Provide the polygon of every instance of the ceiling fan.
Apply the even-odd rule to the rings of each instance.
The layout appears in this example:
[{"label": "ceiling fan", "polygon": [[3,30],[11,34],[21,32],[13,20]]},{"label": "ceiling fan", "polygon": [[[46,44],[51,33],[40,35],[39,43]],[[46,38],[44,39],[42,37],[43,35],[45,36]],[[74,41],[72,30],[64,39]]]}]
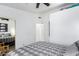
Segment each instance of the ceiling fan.
[{"label": "ceiling fan", "polygon": [[[41,3],[36,3],[36,8],[39,8],[40,4]],[[43,3],[44,5],[49,6],[51,5],[48,3]]]}]

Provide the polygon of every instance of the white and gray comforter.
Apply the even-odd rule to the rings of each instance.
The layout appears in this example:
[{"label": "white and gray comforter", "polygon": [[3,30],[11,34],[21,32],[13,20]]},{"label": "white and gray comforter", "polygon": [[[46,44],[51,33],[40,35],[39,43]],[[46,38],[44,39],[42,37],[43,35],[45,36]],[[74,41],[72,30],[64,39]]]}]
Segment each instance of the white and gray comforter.
[{"label": "white and gray comforter", "polygon": [[9,56],[60,56],[69,55],[65,52],[67,52],[67,47],[62,45],[55,44],[48,42],[35,42],[37,43],[33,43],[31,44],[18,49],[10,52],[6,55]]}]

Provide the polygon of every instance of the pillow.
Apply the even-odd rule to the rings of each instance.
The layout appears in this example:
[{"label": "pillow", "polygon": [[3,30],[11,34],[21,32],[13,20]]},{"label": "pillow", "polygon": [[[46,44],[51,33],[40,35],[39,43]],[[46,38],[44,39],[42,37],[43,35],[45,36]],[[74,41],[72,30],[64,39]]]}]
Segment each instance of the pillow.
[{"label": "pillow", "polygon": [[12,35],[10,33],[6,33],[5,35],[4,33],[4,37],[8,37]]},{"label": "pillow", "polygon": [[79,40],[75,42],[75,44],[79,52]]}]

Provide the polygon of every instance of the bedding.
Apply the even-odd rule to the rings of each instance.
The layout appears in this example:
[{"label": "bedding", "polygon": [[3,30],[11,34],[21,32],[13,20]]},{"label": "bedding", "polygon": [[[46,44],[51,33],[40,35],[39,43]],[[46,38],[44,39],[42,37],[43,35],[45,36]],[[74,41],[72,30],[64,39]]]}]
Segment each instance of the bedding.
[{"label": "bedding", "polygon": [[[7,54],[5,55],[8,56],[60,56],[73,55],[79,55],[77,54],[78,52],[76,48],[75,45],[69,46],[65,46],[52,43],[48,42],[35,42],[37,43],[32,43],[28,45],[23,47],[10,52]],[[75,49],[72,48],[74,48],[75,46]],[[71,52],[72,52],[72,53],[71,54]],[[74,54],[74,52],[75,52],[75,53]]]},{"label": "bedding", "polygon": [[79,41],[76,41],[75,44],[79,52]]},{"label": "bedding", "polygon": [[65,52],[64,56],[78,56],[78,50],[74,42],[72,45],[66,47],[66,54]]},{"label": "bedding", "polygon": [[59,45],[47,42],[35,42],[37,43],[33,43],[18,49],[10,52],[5,56],[63,56],[66,50],[66,47],[62,45]]}]

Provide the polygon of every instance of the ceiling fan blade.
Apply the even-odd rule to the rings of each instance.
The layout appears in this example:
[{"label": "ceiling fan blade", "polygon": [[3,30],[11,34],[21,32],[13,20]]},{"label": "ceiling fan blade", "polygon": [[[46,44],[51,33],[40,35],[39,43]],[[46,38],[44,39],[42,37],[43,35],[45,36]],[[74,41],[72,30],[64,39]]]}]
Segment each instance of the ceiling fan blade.
[{"label": "ceiling fan blade", "polygon": [[36,8],[39,8],[40,3],[37,3]]},{"label": "ceiling fan blade", "polygon": [[42,3],[45,4],[47,6],[51,5],[48,3]]}]

